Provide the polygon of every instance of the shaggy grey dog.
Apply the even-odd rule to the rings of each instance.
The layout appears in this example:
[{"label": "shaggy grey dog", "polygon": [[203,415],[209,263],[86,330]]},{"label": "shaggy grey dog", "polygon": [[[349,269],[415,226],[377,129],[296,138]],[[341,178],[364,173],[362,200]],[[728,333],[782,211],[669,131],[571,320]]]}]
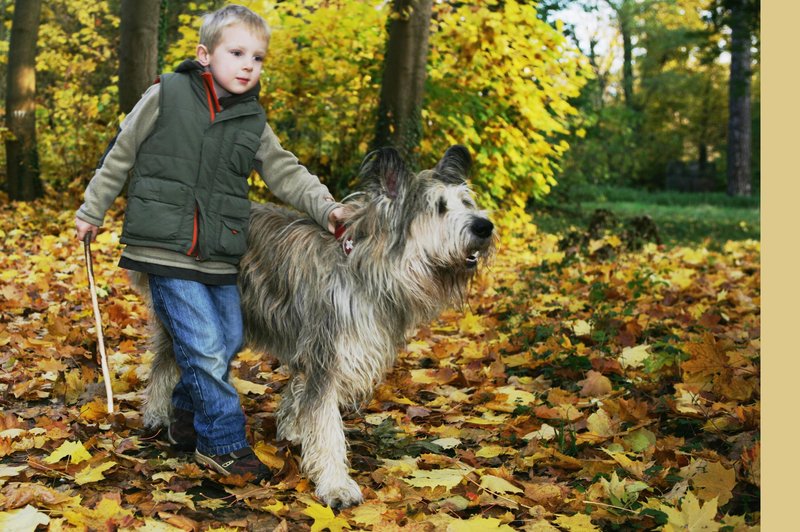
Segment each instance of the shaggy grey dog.
[{"label": "shaggy grey dog", "polygon": [[[361,192],[345,203],[347,216],[339,240],[304,215],[273,205],[254,205],[251,218],[248,251],[241,262],[239,280],[248,346],[254,350],[272,354],[290,371],[291,379],[282,390],[277,419],[278,437],[302,445],[301,465],[304,472],[316,485],[316,496],[331,507],[346,507],[362,501],[361,489],[349,475],[346,440],[340,409],[367,400],[392,366],[410,331],[435,317],[448,305],[462,303],[468,283],[479,263],[493,251],[494,229],[485,212],[478,209],[466,182],[471,162],[467,148],[453,145],[433,169],[411,174],[394,149],[377,150],[366,157],[360,170]],[[154,426],[169,424],[170,397],[178,376],[167,331],[155,323],[153,345],[155,352],[145,406],[145,425]]]}]

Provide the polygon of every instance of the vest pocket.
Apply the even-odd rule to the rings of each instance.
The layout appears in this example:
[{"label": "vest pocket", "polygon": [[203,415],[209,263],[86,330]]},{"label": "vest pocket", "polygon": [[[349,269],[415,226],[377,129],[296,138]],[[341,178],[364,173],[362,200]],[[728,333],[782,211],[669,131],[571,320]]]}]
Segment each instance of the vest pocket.
[{"label": "vest pocket", "polygon": [[222,219],[221,232],[219,242],[221,250],[226,254],[232,256],[238,256],[243,255],[246,250],[246,243],[247,235],[242,223],[240,222],[228,219]]},{"label": "vest pocket", "polygon": [[[142,178],[135,181],[130,187],[125,219],[123,229],[123,234],[158,241],[173,240],[180,236],[184,236],[187,219],[185,204],[191,198],[188,187],[176,182],[158,179]],[[187,235],[191,238],[191,232]]]},{"label": "vest pocket", "polygon": [[260,144],[260,138],[253,133],[243,130],[238,130],[234,136],[230,162],[233,172],[244,177],[248,177],[253,168],[255,156]]}]

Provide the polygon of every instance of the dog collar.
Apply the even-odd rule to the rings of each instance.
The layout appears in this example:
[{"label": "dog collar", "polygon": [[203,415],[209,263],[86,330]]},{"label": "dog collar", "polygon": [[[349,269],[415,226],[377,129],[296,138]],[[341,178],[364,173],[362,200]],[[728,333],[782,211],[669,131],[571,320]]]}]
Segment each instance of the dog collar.
[{"label": "dog collar", "polygon": [[354,241],[352,237],[343,238],[346,228],[343,224],[337,224],[335,228],[335,238],[340,241],[342,245],[342,249],[345,255],[349,255],[354,248]]}]

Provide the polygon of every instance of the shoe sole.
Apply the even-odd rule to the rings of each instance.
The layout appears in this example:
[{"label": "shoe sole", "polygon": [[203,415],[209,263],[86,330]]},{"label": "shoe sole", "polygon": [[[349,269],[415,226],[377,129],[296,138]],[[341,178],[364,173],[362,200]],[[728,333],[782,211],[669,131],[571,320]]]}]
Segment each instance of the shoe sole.
[{"label": "shoe sole", "polygon": [[221,474],[230,476],[231,472],[225,469],[224,464],[230,465],[233,461],[233,460],[220,464],[212,458],[203,454],[196,450],[194,452],[196,461],[216,471]]}]

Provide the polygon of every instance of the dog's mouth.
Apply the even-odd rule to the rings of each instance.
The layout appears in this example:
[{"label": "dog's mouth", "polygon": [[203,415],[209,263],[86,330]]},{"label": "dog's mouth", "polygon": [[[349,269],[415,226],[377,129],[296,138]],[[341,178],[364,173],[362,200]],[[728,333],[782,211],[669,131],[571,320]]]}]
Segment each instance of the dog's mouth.
[{"label": "dog's mouth", "polygon": [[480,256],[480,251],[475,251],[466,257],[466,266],[468,270],[472,270],[476,268],[478,264]]}]

